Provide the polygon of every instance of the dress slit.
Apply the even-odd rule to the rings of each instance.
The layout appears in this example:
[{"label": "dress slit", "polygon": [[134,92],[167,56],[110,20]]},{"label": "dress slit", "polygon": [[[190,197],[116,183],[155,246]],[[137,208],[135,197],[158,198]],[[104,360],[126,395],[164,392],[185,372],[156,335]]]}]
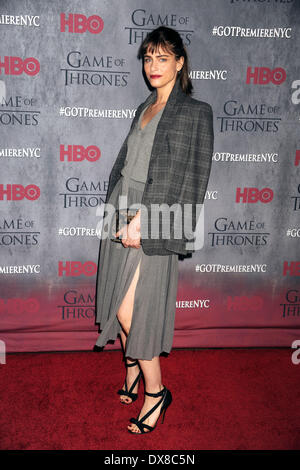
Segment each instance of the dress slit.
[{"label": "dress slit", "polygon": [[[124,300],[125,297],[128,292],[129,288],[130,288],[133,281],[133,279],[139,267],[139,274],[136,284],[133,297],[133,302],[131,315],[129,332],[128,333],[126,340],[125,353],[125,357],[128,357],[127,352],[127,344],[128,344],[127,340],[130,335],[131,327],[133,323],[134,319],[135,307],[137,295],[139,291],[138,288],[138,284],[140,279],[141,271],[141,258],[132,278],[132,280],[129,287],[124,296],[122,301]],[[137,358],[131,358],[134,359],[139,359]],[[122,304],[122,302],[121,302],[120,307]]]},{"label": "dress slit", "polygon": [[[114,311],[115,309],[115,314],[112,315],[112,318],[117,316],[120,307],[121,307],[122,303],[130,288],[137,270],[141,263],[141,258],[136,258],[135,262],[136,261],[140,261],[135,265],[135,264],[132,265],[132,269],[130,273],[127,278],[123,288],[124,289],[120,288],[119,293],[119,298],[117,302]],[[139,276],[136,285],[134,295],[132,312],[131,319],[131,324],[132,322],[132,318],[134,311],[136,295],[137,287],[138,289],[138,284],[140,277],[140,273],[139,271]],[[120,324],[119,320],[118,321]]]},{"label": "dress slit", "polygon": [[[137,272],[138,268],[140,268],[141,262],[141,260],[140,260],[136,268],[132,277],[130,278],[131,280],[129,285],[128,288],[124,294],[122,299],[121,300],[118,308],[116,312],[117,315],[118,311],[122,305],[123,302],[125,298],[128,293],[129,289],[130,289],[133,282],[133,280]],[[131,318],[132,318],[134,310],[134,305],[138,283],[140,275],[140,270],[139,272],[139,276],[136,282],[136,284],[133,297],[133,303],[132,307]]]}]

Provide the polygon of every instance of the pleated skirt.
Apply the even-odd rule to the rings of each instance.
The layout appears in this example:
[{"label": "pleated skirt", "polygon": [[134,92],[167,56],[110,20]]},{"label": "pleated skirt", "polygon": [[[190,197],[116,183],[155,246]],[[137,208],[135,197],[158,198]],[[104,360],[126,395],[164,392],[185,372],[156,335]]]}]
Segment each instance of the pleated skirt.
[{"label": "pleated skirt", "polygon": [[[134,359],[150,360],[164,352],[169,353],[172,348],[174,330],[178,276],[178,254],[172,253],[168,256],[155,255],[151,256],[145,254],[142,247],[138,248],[125,247],[120,243],[113,242],[109,237],[100,239],[100,251],[99,255],[96,291],[96,319],[101,332],[95,344],[103,348],[109,340],[115,340],[122,329],[117,316],[118,310],[131,283],[139,263],[140,267],[139,277],[136,285],[130,330],[126,342],[125,356]],[[132,204],[141,202],[145,184],[131,179],[127,179],[128,191],[127,195],[128,207]],[[117,208],[121,192],[123,175],[121,176],[114,188],[108,202]],[[110,232],[113,223],[107,228]]]}]

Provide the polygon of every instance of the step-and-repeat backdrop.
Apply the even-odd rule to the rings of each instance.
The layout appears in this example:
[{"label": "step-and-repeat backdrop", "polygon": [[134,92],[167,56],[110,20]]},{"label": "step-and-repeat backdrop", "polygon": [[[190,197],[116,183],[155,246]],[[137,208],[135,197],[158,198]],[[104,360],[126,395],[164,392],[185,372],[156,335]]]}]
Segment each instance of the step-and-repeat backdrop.
[{"label": "step-and-repeat backdrop", "polygon": [[[300,2],[296,0],[243,1],[239,0],[151,0],[32,1],[0,0],[1,43],[0,48],[0,257],[0,344],[9,351],[92,350],[99,332],[95,319],[96,279],[101,221],[110,172],[122,143],[128,132],[137,107],[150,93],[143,78],[141,62],[136,57],[140,42],[149,31],[161,25],[174,27],[181,35],[190,57],[190,74],[194,87],[194,98],[210,103],[213,109],[215,141],[211,175],[205,199],[205,245],[191,257],[180,261],[174,342],[173,347],[214,347],[287,346],[300,337],[300,249],[300,177],[299,106],[300,100]],[[107,348],[121,348],[118,340]]]}]

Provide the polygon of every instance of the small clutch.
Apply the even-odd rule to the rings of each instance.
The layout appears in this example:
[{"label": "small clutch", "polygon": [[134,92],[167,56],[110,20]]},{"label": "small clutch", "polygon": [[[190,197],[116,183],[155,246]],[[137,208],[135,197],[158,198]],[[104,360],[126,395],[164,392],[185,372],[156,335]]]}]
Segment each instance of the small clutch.
[{"label": "small clutch", "polygon": [[[129,224],[134,217],[137,213],[139,209],[124,208],[124,209],[115,210],[115,217],[113,226],[115,227],[115,233],[117,233],[125,224]],[[112,237],[111,240],[115,242],[122,243],[122,239],[118,237]]]}]

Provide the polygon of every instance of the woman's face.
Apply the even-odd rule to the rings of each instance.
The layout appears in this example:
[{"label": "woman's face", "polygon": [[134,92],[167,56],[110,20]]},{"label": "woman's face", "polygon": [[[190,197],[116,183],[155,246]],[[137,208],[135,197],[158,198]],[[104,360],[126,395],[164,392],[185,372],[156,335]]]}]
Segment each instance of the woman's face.
[{"label": "woman's face", "polygon": [[148,80],[152,87],[158,88],[163,87],[169,83],[175,83],[177,73],[183,66],[184,59],[182,56],[177,62],[174,54],[159,47],[157,50],[152,53],[150,52],[149,47],[144,56],[144,70]]}]

